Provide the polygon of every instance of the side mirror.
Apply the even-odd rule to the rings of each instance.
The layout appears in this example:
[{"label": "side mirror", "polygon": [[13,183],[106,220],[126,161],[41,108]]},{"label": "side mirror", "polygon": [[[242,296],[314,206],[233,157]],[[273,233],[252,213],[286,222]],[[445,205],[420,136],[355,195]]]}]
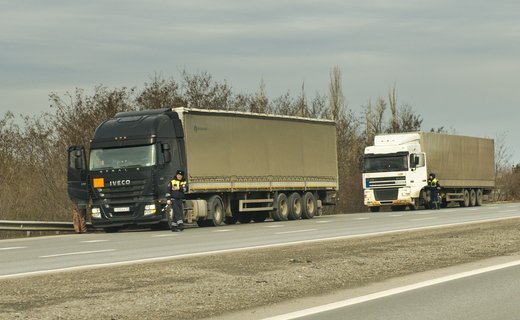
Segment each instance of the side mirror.
[{"label": "side mirror", "polygon": [[418,156],[414,156],[414,163],[416,167],[418,165],[420,160]]},{"label": "side mirror", "polygon": [[170,163],[171,161],[170,145],[167,143],[163,144],[162,145],[163,152],[164,158],[164,162],[166,163]]},{"label": "side mirror", "polygon": [[410,155],[410,167],[413,169],[415,169],[417,165],[418,161],[418,159],[415,155],[411,154],[413,155]]},{"label": "side mirror", "polygon": [[78,156],[75,159],[75,169],[84,169],[83,167],[82,158]]}]

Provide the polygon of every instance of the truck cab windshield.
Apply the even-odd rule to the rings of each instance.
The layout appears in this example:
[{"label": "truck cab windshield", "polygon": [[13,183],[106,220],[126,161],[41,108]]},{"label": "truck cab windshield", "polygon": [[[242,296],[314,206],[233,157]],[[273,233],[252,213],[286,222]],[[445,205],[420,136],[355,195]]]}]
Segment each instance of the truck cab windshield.
[{"label": "truck cab windshield", "polygon": [[126,147],[120,148],[92,149],[90,153],[90,171],[94,170],[117,169],[135,167],[148,167],[156,164],[156,145],[148,145],[146,146]]},{"label": "truck cab windshield", "polygon": [[381,156],[366,156],[364,159],[364,173],[375,172],[403,171],[408,170],[408,155],[383,155]]}]

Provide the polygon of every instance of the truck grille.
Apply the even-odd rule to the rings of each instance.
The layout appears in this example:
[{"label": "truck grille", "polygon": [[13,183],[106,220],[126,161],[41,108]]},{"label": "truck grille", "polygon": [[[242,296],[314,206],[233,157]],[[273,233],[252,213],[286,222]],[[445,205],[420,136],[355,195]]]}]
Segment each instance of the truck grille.
[{"label": "truck grille", "polygon": [[125,186],[110,187],[98,188],[94,189],[95,196],[102,199],[106,199],[110,203],[126,203],[135,202],[138,198],[143,196],[143,192],[145,184],[145,180],[132,180],[131,185]]},{"label": "truck grille", "polygon": [[398,187],[406,186],[406,179],[403,175],[399,177],[395,177],[373,178],[367,178],[366,181],[367,188],[389,187],[399,186]]},{"label": "truck grille", "polygon": [[374,193],[376,201],[387,201],[396,200],[398,197],[398,189],[396,188],[387,188],[385,189],[374,189]]}]

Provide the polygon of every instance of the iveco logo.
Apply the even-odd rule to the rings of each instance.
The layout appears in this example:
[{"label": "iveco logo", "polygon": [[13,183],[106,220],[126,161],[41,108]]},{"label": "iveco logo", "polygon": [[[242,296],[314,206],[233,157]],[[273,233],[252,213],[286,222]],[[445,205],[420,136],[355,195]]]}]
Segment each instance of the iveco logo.
[{"label": "iveco logo", "polygon": [[110,181],[109,184],[111,187],[118,186],[125,186],[130,185],[131,181],[129,180],[117,180],[115,181]]}]

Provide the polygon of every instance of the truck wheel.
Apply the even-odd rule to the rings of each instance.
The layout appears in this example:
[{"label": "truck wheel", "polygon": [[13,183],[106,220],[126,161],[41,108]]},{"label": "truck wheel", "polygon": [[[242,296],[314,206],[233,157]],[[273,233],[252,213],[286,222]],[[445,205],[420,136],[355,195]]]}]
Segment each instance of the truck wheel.
[{"label": "truck wheel", "polygon": [[470,202],[469,204],[471,207],[476,206],[476,193],[474,189],[471,189],[470,192]]},{"label": "truck wheel", "polygon": [[272,219],[276,221],[284,221],[288,220],[289,208],[287,196],[283,193],[279,193],[276,198],[275,201],[275,210],[272,211],[271,214]]},{"label": "truck wheel", "polygon": [[374,207],[369,207],[369,210],[372,212],[378,212],[380,211],[380,207],[378,206],[372,206]]},{"label": "truck wheel", "polygon": [[303,196],[302,200],[303,206],[302,218],[305,219],[312,219],[316,214],[318,209],[317,202],[317,201],[313,193],[309,192],[306,192]]},{"label": "truck wheel", "polygon": [[294,192],[289,196],[288,200],[289,210],[289,214],[288,216],[289,220],[298,220],[301,218],[303,209],[302,200],[301,196],[298,193]]},{"label": "truck wheel", "polygon": [[460,201],[459,203],[461,207],[469,207],[470,201],[470,195],[468,190],[467,189],[463,189],[463,201]]},{"label": "truck wheel", "polygon": [[220,196],[216,195],[210,197],[207,203],[208,207],[208,218],[210,218],[208,224],[211,226],[218,226],[222,224],[224,220],[224,208],[223,204],[222,199]]},{"label": "truck wheel", "polygon": [[411,211],[414,211],[418,209],[418,199],[415,199],[415,198],[411,201],[413,202],[409,205],[408,206]]},{"label": "truck wheel", "polygon": [[483,193],[482,189],[477,189],[476,196],[476,205],[478,206],[482,206],[483,202]]}]

